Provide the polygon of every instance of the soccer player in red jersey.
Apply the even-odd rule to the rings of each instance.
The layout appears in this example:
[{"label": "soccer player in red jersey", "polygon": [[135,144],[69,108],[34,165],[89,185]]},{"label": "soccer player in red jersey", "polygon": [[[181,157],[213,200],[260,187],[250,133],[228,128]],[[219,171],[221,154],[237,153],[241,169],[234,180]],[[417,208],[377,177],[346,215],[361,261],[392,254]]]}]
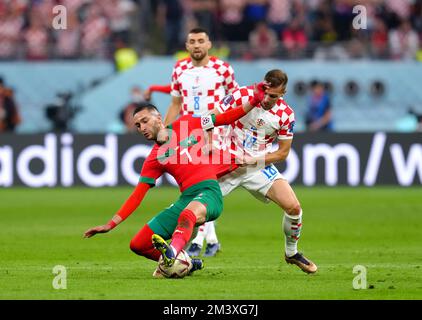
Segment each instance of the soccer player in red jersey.
[{"label": "soccer player in red jersey", "polygon": [[[172,71],[171,84],[167,86],[151,86],[144,92],[146,100],[151,97],[151,93],[157,91],[171,94],[171,102],[164,119],[166,125],[171,123],[179,116],[190,114],[205,116],[212,114],[219,102],[227,95],[231,94],[238,86],[232,66],[227,62],[208,54],[212,46],[207,30],[200,28],[193,28],[187,34],[185,46],[188,53],[189,57],[179,60],[174,66]],[[202,249],[203,244],[205,239],[206,245],[204,256],[214,256],[220,249],[220,244],[215,229],[214,221],[209,221],[198,228],[197,236],[187,251],[190,256],[198,256]],[[223,135],[226,130],[223,127],[215,128],[213,141],[216,148],[219,148],[220,142],[219,137]]]},{"label": "soccer player in red jersey", "polygon": [[[203,130],[210,130],[217,126],[230,124],[245,115],[262,101],[266,88],[264,83],[260,83],[255,88],[253,98],[241,106],[221,114],[198,117],[193,115],[185,115],[165,128],[161,115],[153,104],[144,104],[134,110],[134,121],[139,133],[143,134],[145,138],[156,142],[142,167],[140,180],[134,191],[119,210],[107,224],[91,228],[84,233],[85,237],[89,238],[98,233],[108,232],[124,220],[139,206],[148,190],[155,185],[155,180],[166,172],[172,175],[176,180],[182,193],[178,201],[162,211],[146,224],[131,241],[130,248],[136,253],[157,262],[162,254],[165,265],[172,266],[178,254],[184,247],[191,237],[195,225],[200,225],[207,221],[212,221],[218,218],[222,210],[222,194],[217,181],[217,177],[237,168],[231,160],[226,163],[208,163],[213,154],[203,150],[208,148],[207,134]],[[202,261],[196,258],[193,262],[193,271],[202,268]],[[170,245],[163,239],[171,239]]]}]

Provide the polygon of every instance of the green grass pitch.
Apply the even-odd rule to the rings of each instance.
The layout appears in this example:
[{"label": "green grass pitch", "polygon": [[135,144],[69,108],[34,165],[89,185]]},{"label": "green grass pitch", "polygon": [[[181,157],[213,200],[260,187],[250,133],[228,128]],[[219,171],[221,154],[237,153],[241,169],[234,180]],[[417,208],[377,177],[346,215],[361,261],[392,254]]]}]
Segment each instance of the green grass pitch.
[{"label": "green grass pitch", "polygon": [[[375,188],[316,188],[294,187],[304,210],[304,224],[298,248],[318,265],[319,271],[314,275],[307,275],[294,266],[288,265],[282,260],[284,241],[281,229],[281,211],[273,204],[266,205],[257,201],[244,190],[236,191],[225,198],[224,212],[217,222],[217,231],[223,249],[215,258],[206,258],[206,268],[185,279],[153,279],[151,275],[156,265],[153,261],[134,255],[129,248],[129,242],[135,234],[151,217],[178,197],[178,189],[160,188],[150,191],[141,207],[122,224],[108,234],[101,234],[89,239],[83,239],[83,233],[90,227],[106,223],[131,192],[132,188],[91,189],[87,188],[61,189],[2,189],[0,193],[0,299],[7,299],[196,299],[412,299],[422,299],[422,188],[379,187]],[[67,271],[67,289],[57,290],[52,287],[55,265],[64,265]],[[357,265],[365,266],[367,273],[367,290],[355,290],[352,285],[355,276],[352,269]]]}]

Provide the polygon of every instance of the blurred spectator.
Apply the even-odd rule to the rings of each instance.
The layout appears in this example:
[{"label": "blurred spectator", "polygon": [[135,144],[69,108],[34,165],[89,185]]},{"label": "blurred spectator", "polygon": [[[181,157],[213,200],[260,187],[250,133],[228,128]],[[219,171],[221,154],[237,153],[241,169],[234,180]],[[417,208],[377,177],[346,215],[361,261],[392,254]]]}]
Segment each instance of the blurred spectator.
[{"label": "blurred spectator", "polygon": [[385,2],[387,9],[391,12],[392,12],[396,13],[401,20],[405,20],[409,18],[410,12],[410,5],[415,1],[413,0],[386,0]]},{"label": "blurred spectator", "polygon": [[337,0],[333,2],[333,22],[334,28],[337,34],[337,39],[340,41],[350,40],[351,38],[352,23],[354,18],[353,10],[353,6],[350,0]]},{"label": "blurred spectator", "polygon": [[376,7],[376,15],[384,20],[388,30],[394,29],[398,27],[400,23],[401,20],[398,14],[390,9],[384,2],[380,2],[382,3],[380,5]]},{"label": "blurred spectator", "polygon": [[366,58],[370,55],[369,54],[364,46],[364,38],[361,33],[358,32],[354,32],[354,34],[350,40],[345,43],[345,50],[347,51],[348,59],[362,59]]},{"label": "blurred spectator", "polygon": [[313,80],[311,83],[311,94],[309,98],[308,109],[306,116],[306,124],[307,130],[312,132],[319,131],[333,131],[332,122],[331,105],[329,96],[325,89],[324,85],[321,81]]},{"label": "blurred spectator", "polygon": [[67,29],[62,29],[56,30],[55,34],[56,42],[56,55],[61,58],[66,59],[78,58],[80,54],[79,52],[81,37],[81,29],[79,21],[76,12],[71,11],[68,12],[67,25]]},{"label": "blurred spectator", "polygon": [[418,34],[419,32],[420,40],[421,42],[422,38],[422,0],[417,0],[412,7],[412,10],[410,20],[414,29]]},{"label": "blurred spectator", "polygon": [[126,132],[129,132],[136,133],[136,127],[134,126],[133,119],[133,112],[135,108],[136,108],[138,104],[146,101],[143,94],[142,89],[138,86],[134,86],[131,90],[131,102],[121,111],[120,116],[121,121],[125,124]]},{"label": "blurred spectator", "polygon": [[182,5],[181,0],[158,0],[157,17],[157,23],[160,28],[164,31],[166,48],[165,53],[168,54],[173,54],[180,48],[181,44],[180,35],[182,32],[182,23],[184,14]]},{"label": "blurred spectator", "polygon": [[221,16],[220,18],[222,26],[222,31],[224,39],[230,41],[248,41],[248,35],[242,23],[243,21],[243,12],[246,0],[220,0],[220,8]]},{"label": "blurred spectator", "polygon": [[89,57],[104,58],[106,55],[106,49],[105,47],[109,30],[108,23],[102,12],[101,7],[96,3],[94,2],[89,6],[87,15],[84,22],[82,26],[82,53],[84,57]]},{"label": "blurred spectator", "polygon": [[214,46],[209,50],[209,54],[223,60],[227,60],[229,57],[231,53],[230,47],[224,42],[220,42],[212,45]]},{"label": "blurred spectator", "polygon": [[257,24],[255,29],[250,33],[249,40],[250,49],[252,54],[254,58],[268,58],[273,57],[276,51],[277,47],[277,36],[274,31],[267,26],[266,22],[261,21]]},{"label": "blurred spectator", "polygon": [[388,38],[388,32],[385,24],[383,20],[377,17],[374,21],[374,26],[372,31],[371,40],[372,55],[376,58],[384,59],[387,58],[389,53]]},{"label": "blurred spectator", "polygon": [[134,49],[129,47],[124,41],[118,38],[116,40],[114,56],[115,70],[119,72],[122,72],[127,70],[131,68],[137,64],[138,62],[138,57],[137,53]]},{"label": "blurred spectator", "polygon": [[61,0],[60,3],[64,6],[66,7],[68,14],[71,13],[75,13],[85,4],[91,1],[92,0]]},{"label": "blurred spectator", "polygon": [[334,42],[337,38],[337,34],[334,29],[332,15],[332,9],[326,1],[321,1],[313,12],[313,17],[314,19],[312,27],[310,31],[311,33],[311,37],[313,41],[330,42]]},{"label": "blurred spectator", "polygon": [[31,14],[35,14],[37,17],[42,23],[46,28],[50,25],[53,17],[53,7],[57,4],[55,0],[43,0],[41,1],[30,1],[31,10]]},{"label": "blurred spectator", "polygon": [[419,44],[419,40],[418,36],[414,30],[412,30],[410,22],[406,20],[403,20],[398,29],[390,30],[389,37],[389,41],[391,50],[392,58],[395,59],[415,59],[418,50]]},{"label": "blurred spectator", "polygon": [[[184,40],[180,35],[199,25],[207,29],[216,40],[225,41],[225,47],[230,48],[231,58],[238,58],[248,54],[248,41],[258,22],[264,21],[288,47],[290,57],[301,58],[302,56],[295,46],[303,46],[303,38],[306,39],[306,53],[317,59],[355,59],[369,56],[375,59],[407,59],[414,57],[416,44],[413,31],[418,34],[420,43],[422,39],[422,0],[224,0],[21,0],[0,0],[0,59],[112,58],[115,50],[116,39],[121,39],[132,48],[142,48],[143,53],[171,55],[184,48]],[[58,4],[64,5],[67,10],[67,20],[68,28],[64,30],[54,30],[51,25],[53,17],[52,8]],[[367,30],[354,30],[351,25],[355,15],[352,9],[355,4],[364,5],[367,11]],[[295,40],[294,31],[299,24],[301,31],[301,41]],[[400,31],[407,22],[414,30]],[[395,50],[388,50],[385,33],[389,34],[388,44]],[[164,34],[165,42],[160,38],[159,33]],[[403,50],[401,41],[405,44]]]},{"label": "blurred spectator", "polygon": [[300,20],[305,26],[307,15],[307,10],[308,10],[307,6],[308,2],[303,0],[292,0],[291,2],[290,0],[291,6],[291,19],[289,20],[289,24],[293,18]]},{"label": "blurred spectator", "polygon": [[102,6],[105,14],[108,19],[110,31],[111,31],[111,41],[115,42],[114,41],[118,38],[122,40],[127,43],[130,41],[131,15],[136,11],[136,7],[133,1],[129,0],[106,0],[101,2]]},{"label": "blurred spectator", "polygon": [[249,35],[259,22],[266,21],[267,13],[267,8],[268,0],[248,0],[245,7],[244,14],[244,20],[243,25],[244,23],[245,30]]},{"label": "blurred spectator", "polygon": [[12,9],[12,6],[3,2],[0,2],[0,59],[11,59],[17,56],[18,52],[18,46],[20,38],[20,30],[22,29],[24,22],[23,16],[17,7],[15,5],[15,9]]},{"label": "blurred spectator", "polygon": [[44,60],[48,58],[48,52],[49,36],[47,28],[45,26],[40,12],[36,11],[33,11],[30,17],[29,27],[24,33],[24,38],[26,46],[26,58],[29,60]]},{"label": "blurred spectator", "polygon": [[16,126],[21,122],[21,119],[18,110],[18,108],[15,102],[12,90],[4,85],[4,80],[0,76],[0,132],[11,132],[15,131]]},{"label": "blurred spectator", "polygon": [[283,30],[288,24],[291,19],[291,9],[292,7],[291,0],[269,0],[269,4],[267,18],[269,25],[276,33],[278,35],[282,34]]},{"label": "blurred spectator", "polygon": [[217,0],[189,0],[188,5],[193,14],[196,21],[196,25],[198,25],[208,31],[210,38],[215,39],[216,37],[216,32],[214,27],[216,26],[217,6]]},{"label": "blurred spectator", "polygon": [[416,59],[418,62],[422,62],[422,40],[418,43],[420,43],[419,48],[416,54]]},{"label": "blurred spectator", "polygon": [[295,58],[295,57],[299,58],[304,57],[306,46],[307,48],[307,37],[303,25],[298,18],[295,18],[286,29],[282,32],[281,37],[282,42],[284,47],[287,51],[287,56],[290,58]]}]

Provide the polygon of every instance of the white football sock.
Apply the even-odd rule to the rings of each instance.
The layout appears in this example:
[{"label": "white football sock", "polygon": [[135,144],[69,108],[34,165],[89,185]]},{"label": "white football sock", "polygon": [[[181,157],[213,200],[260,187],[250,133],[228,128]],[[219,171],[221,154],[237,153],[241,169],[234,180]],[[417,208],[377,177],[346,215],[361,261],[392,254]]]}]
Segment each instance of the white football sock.
[{"label": "white football sock", "polygon": [[192,240],[192,244],[196,244],[200,247],[202,248],[205,235],[205,228],[206,222],[198,227],[198,229],[196,237]]},{"label": "white football sock", "polygon": [[214,244],[218,243],[217,235],[216,234],[214,221],[210,221],[205,223],[206,227],[205,232],[205,237],[207,244]]},{"label": "white football sock", "polygon": [[285,236],[285,252],[288,257],[294,256],[297,252],[297,243],[299,239],[302,226],[302,210],[298,216],[292,216],[285,213],[283,220],[283,229]]}]

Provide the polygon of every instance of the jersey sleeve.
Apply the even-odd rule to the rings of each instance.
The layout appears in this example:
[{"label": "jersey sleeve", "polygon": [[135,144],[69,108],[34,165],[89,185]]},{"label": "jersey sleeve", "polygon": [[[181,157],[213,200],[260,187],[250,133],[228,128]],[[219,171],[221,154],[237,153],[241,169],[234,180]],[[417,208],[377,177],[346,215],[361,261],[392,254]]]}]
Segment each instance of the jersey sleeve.
[{"label": "jersey sleeve", "polygon": [[227,68],[223,75],[224,78],[223,85],[225,89],[226,93],[231,93],[239,87],[238,83],[236,82],[233,68],[228,63],[224,63],[224,67],[225,65]]},{"label": "jersey sleeve", "polygon": [[156,183],[156,179],[158,179],[164,172],[162,165],[157,161],[156,156],[156,152],[151,152],[151,153],[146,159],[143,164],[140,177],[139,182],[147,183],[153,187]]},{"label": "jersey sleeve", "polygon": [[221,113],[228,111],[245,104],[250,101],[250,100],[253,96],[253,88],[245,87],[241,87],[235,90],[230,94],[224,97],[217,106],[218,111]]},{"label": "jersey sleeve", "polygon": [[294,132],[295,118],[294,113],[291,109],[287,109],[290,111],[286,112],[283,112],[283,113],[280,120],[280,128],[277,133],[277,139],[280,140],[293,139]]},{"label": "jersey sleeve", "polygon": [[171,90],[170,92],[171,96],[179,97],[181,96],[181,92],[180,89],[181,89],[180,85],[178,71],[177,73],[178,64],[175,64],[177,65],[173,68],[171,82]]},{"label": "jersey sleeve", "polygon": [[217,108],[220,113],[223,113],[227,111],[233,109],[235,100],[233,94],[228,94],[230,95],[227,95],[221,100],[219,104],[217,104]]}]

